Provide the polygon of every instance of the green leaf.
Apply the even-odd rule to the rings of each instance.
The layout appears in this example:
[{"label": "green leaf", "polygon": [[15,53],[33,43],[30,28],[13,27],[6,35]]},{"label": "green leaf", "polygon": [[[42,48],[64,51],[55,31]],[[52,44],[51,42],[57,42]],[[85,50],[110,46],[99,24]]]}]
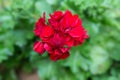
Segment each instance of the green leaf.
[{"label": "green leaf", "polygon": [[[71,54],[68,59],[67,59],[63,65],[68,66],[69,66],[72,72],[75,73],[79,72],[79,68],[84,69],[82,70],[88,71],[89,67],[88,69],[90,61],[88,59],[81,55],[80,51],[79,50],[79,46],[77,50],[77,47],[76,47],[72,49]],[[85,54],[87,54],[86,52]]]},{"label": "green leaf", "polygon": [[46,16],[48,19],[48,15],[52,12],[52,8],[51,7],[47,2],[43,1],[37,1],[35,4],[36,12],[37,10],[36,15],[38,15],[38,19],[40,17],[40,13],[41,15],[45,12],[47,16]]},{"label": "green leaf", "polygon": [[103,74],[104,73],[109,69],[111,65],[111,61],[108,54],[102,47],[98,46],[93,46],[91,50],[91,55],[90,56],[92,61],[90,65],[90,70],[92,74]]},{"label": "green leaf", "polygon": [[38,75],[41,77],[39,78],[43,80],[46,79],[50,79],[52,77],[56,77],[54,76],[56,73],[56,69],[57,71],[56,67],[53,62],[47,61],[42,61],[39,63],[38,70]]}]

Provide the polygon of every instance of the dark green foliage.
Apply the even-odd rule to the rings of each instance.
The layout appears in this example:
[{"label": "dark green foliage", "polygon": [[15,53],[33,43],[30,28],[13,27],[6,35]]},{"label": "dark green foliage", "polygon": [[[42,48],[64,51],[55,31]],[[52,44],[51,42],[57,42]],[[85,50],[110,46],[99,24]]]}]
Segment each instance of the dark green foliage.
[{"label": "dark green foliage", "polygon": [[[120,0],[0,0],[0,80],[17,80],[17,73],[18,71],[23,70],[26,72],[31,73],[33,69],[36,69],[41,80],[120,80]],[[36,53],[32,49],[34,41],[38,39],[34,36],[33,30],[36,20],[41,16],[43,12],[46,12],[48,19],[48,15],[56,10],[65,10],[67,9],[71,10],[74,14],[79,14],[80,17],[83,21],[83,25],[87,30],[90,37],[82,46],[74,47],[70,52],[71,54],[69,58],[65,60],[61,61],[53,62],[49,60],[48,55],[44,54],[40,56]]]}]

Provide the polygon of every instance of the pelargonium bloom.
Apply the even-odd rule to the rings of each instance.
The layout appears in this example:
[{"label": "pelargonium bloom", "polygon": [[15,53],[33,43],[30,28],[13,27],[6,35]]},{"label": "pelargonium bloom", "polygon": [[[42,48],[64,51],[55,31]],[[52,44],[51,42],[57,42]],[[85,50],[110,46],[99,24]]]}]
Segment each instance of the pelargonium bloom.
[{"label": "pelargonium bloom", "polygon": [[40,54],[42,54],[46,51],[47,51],[49,55],[51,60],[55,61],[63,59],[65,59],[70,55],[69,52],[69,51],[73,45],[74,46],[81,45],[88,37],[87,33],[83,26],[82,25],[82,21],[77,14],[73,15],[69,10],[67,10],[63,13],[62,11],[56,11],[52,14],[50,14],[50,18],[48,20],[48,24],[46,24],[45,19],[45,14],[44,12],[43,17],[40,17],[40,18],[36,23],[34,31],[35,35],[39,37],[40,39],[40,41],[36,41],[34,44],[34,51]]}]

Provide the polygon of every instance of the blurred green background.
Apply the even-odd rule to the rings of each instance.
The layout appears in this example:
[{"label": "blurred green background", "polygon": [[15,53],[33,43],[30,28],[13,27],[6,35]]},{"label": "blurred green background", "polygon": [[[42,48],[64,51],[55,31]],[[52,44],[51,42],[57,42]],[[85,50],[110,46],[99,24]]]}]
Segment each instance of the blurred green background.
[{"label": "blurred green background", "polygon": [[[40,79],[41,80],[120,80],[120,0],[0,0],[0,80],[20,80],[19,78],[19,74],[21,71],[28,74],[35,72],[37,73]],[[56,62],[52,62],[49,58],[47,54],[40,56],[36,53],[33,50],[33,44],[37,39],[34,35],[33,31],[35,23],[42,14],[44,12],[46,12],[47,16],[48,19],[49,17],[48,15],[56,10],[60,10],[64,11],[68,9],[72,11],[73,14],[77,13],[82,20],[83,21],[83,25],[87,30],[90,37],[82,46],[75,47],[69,52],[71,53],[70,57],[65,60],[61,60]]]}]

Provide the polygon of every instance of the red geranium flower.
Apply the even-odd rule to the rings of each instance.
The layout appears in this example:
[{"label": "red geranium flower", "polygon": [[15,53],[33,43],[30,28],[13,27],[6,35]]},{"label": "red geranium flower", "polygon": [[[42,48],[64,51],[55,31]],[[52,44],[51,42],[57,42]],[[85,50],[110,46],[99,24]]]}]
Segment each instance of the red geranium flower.
[{"label": "red geranium flower", "polygon": [[66,59],[69,55],[69,51],[72,46],[76,46],[82,44],[85,40],[86,38],[87,40],[88,36],[85,29],[83,28],[81,19],[79,18],[77,14],[74,15],[73,16],[71,12],[67,10],[65,13],[64,13],[60,11],[56,11],[52,14],[50,14],[50,18],[48,20],[49,24],[46,24],[45,21],[45,14],[44,12],[43,17],[40,18],[36,23],[35,27],[34,32],[37,37],[38,35],[41,40],[42,41],[36,41],[34,45],[34,50],[40,54],[43,54],[46,50],[50,56],[50,59],[54,61],[62,59]]}]

